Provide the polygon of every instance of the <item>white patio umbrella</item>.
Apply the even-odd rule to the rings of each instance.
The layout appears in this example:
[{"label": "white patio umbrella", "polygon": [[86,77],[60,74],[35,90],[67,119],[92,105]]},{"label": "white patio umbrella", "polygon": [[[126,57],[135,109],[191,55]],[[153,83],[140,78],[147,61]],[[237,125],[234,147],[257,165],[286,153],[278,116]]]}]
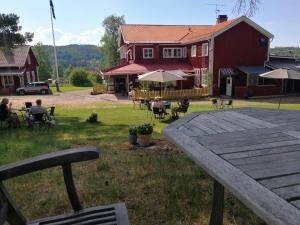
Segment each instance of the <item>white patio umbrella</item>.
[{"label": "white patio umbrella", "polygon": [[[149,72],[145,74],[141,75],[138,76],[138,79],[142,81],[148,81],[159,82],[161,87],[161,83],[170,82],[168,81],[186,80],[180,74],[179,76],[177,69],[174,73],[174,71],[172,71],[157,70],[155,71]],[[160,89],[160,96],[161,94],[161,88]]]},{"label": "white patio umbrella", "polygon": [[[284,80],[289,79],[295,79],[300,80],[300,73],[296,71],[288,69],[279,68],[279,69],[274,70],[258,75],[263,78],[277,79],[281,79],[283,85]],[[281,102],[281,98],[282,98],[280,95],[279,106],[278,104],[278,109],[280,109]],[[281,90],[282,93],[280,94],[283,94],[283,90]]]}]

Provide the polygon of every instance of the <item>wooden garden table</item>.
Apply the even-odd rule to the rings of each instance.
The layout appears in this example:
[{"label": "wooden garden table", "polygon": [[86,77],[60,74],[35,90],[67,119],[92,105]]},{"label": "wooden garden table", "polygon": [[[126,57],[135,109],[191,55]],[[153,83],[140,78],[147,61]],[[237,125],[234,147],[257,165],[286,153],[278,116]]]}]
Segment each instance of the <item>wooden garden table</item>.
[{"label": "wooden garden table", "polygon": [[182,119],[176,121],[163,130],[164,135],[183,150],[187,154],[214,179],[214,188],[213,203],[210,221],[210,225],[223,225],[224,186],[227,189],[268,224],[277,225],[300,225],[300,111],[247,108],[241,108],[204,112],[191,113]]}]

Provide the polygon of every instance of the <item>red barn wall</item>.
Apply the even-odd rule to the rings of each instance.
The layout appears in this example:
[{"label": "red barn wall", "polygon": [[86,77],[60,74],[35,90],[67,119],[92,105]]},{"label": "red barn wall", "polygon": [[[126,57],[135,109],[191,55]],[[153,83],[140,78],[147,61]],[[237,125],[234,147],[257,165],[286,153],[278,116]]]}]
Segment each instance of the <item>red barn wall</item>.
[{"label": "red barn wall", "polygon": [[262,37],[269,41],[268,38],[252,27],[246,23],[242,22],[220,35],[215,38],[214,45],[214,57],[213,80],[213,95],[219,95],[220,91],[218,85],[218,81],[219,69],[223,67],[248,66],[263,66],[265,61],[267,60],[268,52],[268,47],[261,47],[259,42]]}]

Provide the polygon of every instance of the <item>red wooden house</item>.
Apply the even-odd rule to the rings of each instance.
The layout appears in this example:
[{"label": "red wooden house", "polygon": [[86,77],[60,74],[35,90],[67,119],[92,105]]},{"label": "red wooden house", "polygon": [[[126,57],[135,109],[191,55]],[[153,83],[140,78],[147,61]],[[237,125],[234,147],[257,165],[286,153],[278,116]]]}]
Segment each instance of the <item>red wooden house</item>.
[{"label": "red wooden house", "polygon": [[281,84],[270,80],[266,81],[258,77],[258,74],[266,71],[265,64],[268,60],[269,55],[270,41],[273,37],[273,35],[248,18],[243,16],[232,20],[227,20],[227,16],[221,14],[217,19],[216,25],[140,25],[128,24],[120,26],[119,35],[120,65],[109,69],[102,70],[102,74],[108,81],[111,90],[118,91],[128,91],[130,82],[137,82],[137,75],[147,72],[159,69],[166,70],[181,70],[194,75],[183,82],[183,87],[188,88],[210,86],[212,95],[226,95],[240,97],[260,95],[272,95],[280,93]]},{"label": "red wooden house", "polygon": [[38,73],[37,69],[39,65],[35,56],[34,55],[32,50],[30,46],[17,46],[9,53],[5,53],[2,51],[0,51],[0,94],[10,94],[15,93],[17,88],[25,86],[27,83],[37,81],[39,80]]}]

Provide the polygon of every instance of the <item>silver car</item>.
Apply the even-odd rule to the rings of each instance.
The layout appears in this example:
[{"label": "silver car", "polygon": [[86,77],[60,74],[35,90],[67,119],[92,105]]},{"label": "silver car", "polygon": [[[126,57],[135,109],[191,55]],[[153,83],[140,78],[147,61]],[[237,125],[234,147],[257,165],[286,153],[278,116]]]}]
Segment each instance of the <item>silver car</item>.
[{"label": "silver car", "polygon": [[31,93],[47,94],[50,93],[49,84],[46,82],[31,82],[33,83],[29,83],[24,87],[19,88],[15,91],[20,95],[23,95]]}]

